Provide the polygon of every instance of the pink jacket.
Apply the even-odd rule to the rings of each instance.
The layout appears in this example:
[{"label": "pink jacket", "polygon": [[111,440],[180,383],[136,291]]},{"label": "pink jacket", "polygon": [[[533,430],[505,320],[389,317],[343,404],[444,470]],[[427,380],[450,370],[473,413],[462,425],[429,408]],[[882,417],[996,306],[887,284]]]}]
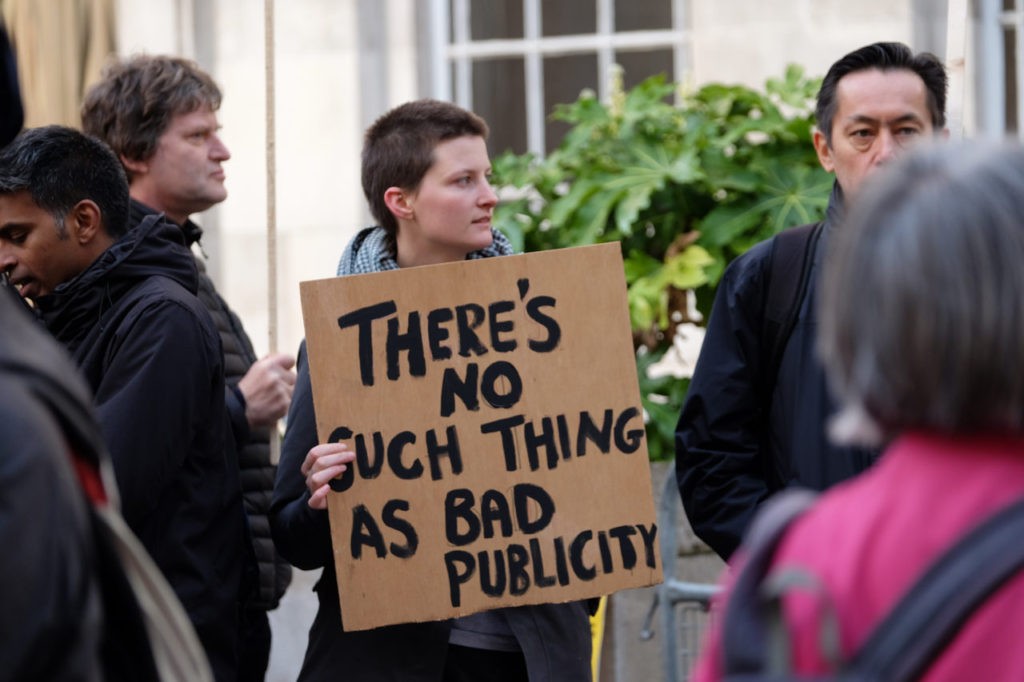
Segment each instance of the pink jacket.
[{"label": "pink jacket", "polygon": [[[909,586],[939,554],[975,525],[1024,493],[1024,438],[953,438],[921,433],[903,435],[892,444],[874,468],[824,494],[816,506],[794,524],[781,544],[772,566],[796,566],[819,577],[840,623],[843,656],[851,656]],[[1024,650],[1020,634],[1024,629],[1024,575],[1012,579],[976,612],[923,678],[927,682],[971,680],[1024,680]],[[787,596],[784,608],[794,646],[793,660],[797,673],[816,674],[829,671],[818,644],[821,597],[802,593]],[[697,682],[720,680],[720,632],[715,628],[710,633],[694,674]]]}]

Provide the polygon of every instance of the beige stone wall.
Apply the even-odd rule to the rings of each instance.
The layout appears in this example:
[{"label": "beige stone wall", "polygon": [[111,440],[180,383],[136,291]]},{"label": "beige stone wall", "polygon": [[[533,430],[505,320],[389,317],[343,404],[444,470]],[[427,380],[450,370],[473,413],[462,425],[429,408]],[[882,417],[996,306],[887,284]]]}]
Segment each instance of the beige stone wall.
[{"label": "beige stone wall", "polygon": [[690,3],[694,34],[694,68],[697,82],[715,81],[734,82],[759,87],[767,77],[781,75],[788,63],[802,64],[809,74],[823,75],[831,63],[842,54],[863,45],[882,40],[909,42],[912,31],[910,0],[862,0],[858,2],[843,0],[696,0]]},{"label": "beige stone wall", "polygon": [[[356,10],[357,0],[291,0],[275,3],[276,193],[279,322],[278,349],[294,353],[303,335],[298,283],[303,280],[333,276],[340,252],[350,236],[369,221],[359,181],[359,155],[363,125],[361,114]],[[241,316],[259,354],[268,351],[267,274],[266,112],[263,3],[247,0],[120,0],[120,52],[181,53],[197,60],[219,83],[225,95],[219,118],[232,157],[226,164],[228,200],[197,218],[207,231],[204,241],[212,272],[223,295]],[[391,83],[380,83],[389,106],[415,97],[415,70],[411,0],[387,0],[388,11],[402,20],[391,35]]]}]

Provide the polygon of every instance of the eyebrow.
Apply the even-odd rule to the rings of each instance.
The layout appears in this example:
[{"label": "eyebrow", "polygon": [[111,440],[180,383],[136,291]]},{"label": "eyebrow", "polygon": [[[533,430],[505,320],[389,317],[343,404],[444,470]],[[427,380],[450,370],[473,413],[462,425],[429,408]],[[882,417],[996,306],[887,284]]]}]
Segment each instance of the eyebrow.
[{"label": "eyebrow", "polygon": [[446,174],[446,177],[454,177],[464,175],[474,175],[478,173],[486,175],[494,170],[490,165],[485,168],[477,168],[466,166],[456,170],[454,170]]},{"label": "eyebrow", "polygon": [[847,121],[851,123],[862,123],[877,124],[881,123],[890,124],[896,124],[908,122],[924,123],[923,119],[915,113],[907,113],[894,118],[883,121],[877,118],[859,114],[855,114],[847,117]]}]

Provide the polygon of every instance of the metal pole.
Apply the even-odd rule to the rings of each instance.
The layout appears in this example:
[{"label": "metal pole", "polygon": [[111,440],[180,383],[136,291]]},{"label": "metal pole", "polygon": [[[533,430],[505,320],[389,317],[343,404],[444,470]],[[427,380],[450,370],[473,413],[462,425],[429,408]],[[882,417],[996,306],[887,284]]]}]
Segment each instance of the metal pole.
[{"label": "metal pole", "polygon": [[[266,200],[267,222],[268,340],[269,352],[276,352],[278,347],[277,256],[276,211],[276,147],[275,124],[275,103],[274,0],[264,0],[265,64],[266,159]],[[269,443],[271,463],[278,464],[280,457],[280,441],[276,433],[272,432]]]},{"label": "metal pole", "polygon": [[981,0],[980,7],[978,38],[978,49],[986,55],[979,61],[985,68],[977,69],[974,75],[977,79],[979,112],[979,132],[983,135],[991,137],[1001,137],[1005,131],[1005,85],[1004,44],[1000,19],[1001,3],[997,0]]},{"label": "metal pole", "polygon": [[967,77],[966,62],[966,51],[968,0],[948,0],[946,51],[945,59],[949,83],[947,102],[947,126],[953,139],[963,138],[964,110]]}]

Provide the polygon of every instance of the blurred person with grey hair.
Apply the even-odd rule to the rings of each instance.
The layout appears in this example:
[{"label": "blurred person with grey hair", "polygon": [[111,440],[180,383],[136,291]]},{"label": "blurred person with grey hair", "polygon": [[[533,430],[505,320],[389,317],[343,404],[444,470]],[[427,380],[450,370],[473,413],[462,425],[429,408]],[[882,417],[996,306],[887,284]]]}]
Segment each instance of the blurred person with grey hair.
[{"label": "blurred person with grey hair", "polygon": [[[768,578],[799,570],[816,587],[782,596],[782,617],[790,637],[793,671],[798,674],[822,674],[836,669],[822,648],[823,614],[833,614],[838,624],[840,662],[849,660],[895,604],[936,559],[978,525],[1024,496],[1024,319],[1024,147],[1008,143],[1000,146],[934,146],[917,151],[870,181],[836,238],[821,288],[818,348],[842,408],[829,429],[837,440],[887,446],[877,464],[866,473],[832,488],[790,525],[771,560]],[[1024,573],[1013,576],[967,620],[926,671],[922,680],[1024,680],[1024,650],[1019,645],[1019,629],[1024,623]],[[696,680],[720,680],[724,653],[720,621],[698,665]],[[748,548],[743,545],[735,567],[741,569]]]}]

